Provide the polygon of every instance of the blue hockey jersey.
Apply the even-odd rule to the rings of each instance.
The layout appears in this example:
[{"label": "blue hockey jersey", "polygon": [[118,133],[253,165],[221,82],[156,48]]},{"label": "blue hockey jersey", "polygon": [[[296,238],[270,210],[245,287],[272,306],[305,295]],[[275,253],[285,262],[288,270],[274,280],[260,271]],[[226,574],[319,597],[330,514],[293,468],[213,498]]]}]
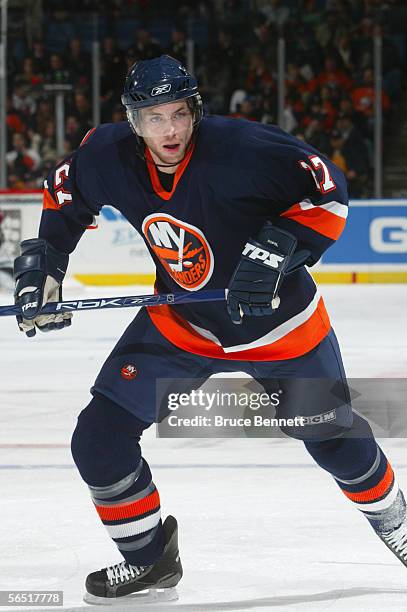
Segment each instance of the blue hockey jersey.
[{"label": "blue hockey jersey", "polygon": [[[348,199],[345,176],[334,164],[312,147],[274,126],[221,117],[205,117],[201,123],[193,146],[176,171],[171,193],[161,186],[156,168],[147,150],[147,163],[137,155],[135,137],[127,123],[104,124],[88,133],[79,149],[61,163],[48,177],[39,235],[61,251],[71,253],[84,231],[104,205],[111,205],[122,213],[143,238],[156,264],[156,288],[158,292],[194,291],[227,287],[247,239],[256,235],[267,220],[295,235],[298,241],[298,248],[311,251],[310,265],[316,262],[322,254],[341,235],[347,215]],[[328,334],[330,323],[323,301],[309,272],[303,267],[285,278],[280,290],[280,306],[273,315],[262,317],[244,317],[241,326],[233,324],[223,302],[153,307],[148,309],[152,321],[166,338],[181,349],[214,358],[268,361],[295,358],[313,349]]]}]

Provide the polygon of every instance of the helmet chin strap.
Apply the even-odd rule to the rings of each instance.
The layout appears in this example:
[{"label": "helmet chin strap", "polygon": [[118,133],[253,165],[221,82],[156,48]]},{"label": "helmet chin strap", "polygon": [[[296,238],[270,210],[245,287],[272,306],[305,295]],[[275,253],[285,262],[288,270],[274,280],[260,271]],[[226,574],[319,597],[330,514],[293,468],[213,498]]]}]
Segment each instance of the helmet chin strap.
[{"label": "helmet chin strap", "polygon": [[150,160],[146,158],[146,160],[145,161],[150,164],[154,165],[157,167],[171,167],[179,165],[185,157],[185,154],[182,159],[172,164],[159,164],[155,162],[153,161],[155,160]]}]

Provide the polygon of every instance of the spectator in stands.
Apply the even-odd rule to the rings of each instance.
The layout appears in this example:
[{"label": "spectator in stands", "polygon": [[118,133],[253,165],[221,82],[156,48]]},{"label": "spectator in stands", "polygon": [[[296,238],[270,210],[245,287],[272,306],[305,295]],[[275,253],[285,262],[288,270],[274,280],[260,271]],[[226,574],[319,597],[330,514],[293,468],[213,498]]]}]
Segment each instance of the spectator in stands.
[{"label": "spectator in stands", "polygon": [[223,9],[220,15],[220,24],[222,28],[226,29],[231,33],[232,37],[240,41],[247,31],[248,25],[250,22],[250,17],[248,13],[248,4],[242,0],[224,0],[223,5]]},{"label": "spectator in stands", "polygon": [[364,118],[355,110],[354,105],[352,98],[352,94],[343,92],[341,98],[339,102],[339,114],[343,113],[348,115],[351,119],[353,125],[359,129],[359,131],[362,131],[365,124]]},{"label": "spectator in stands", "polygon": [[326,129],[331,129],[334,125],[335,120],[337,115],[337,110],[339,103],[340,95],[340,91],[337,86],[331,85],[325,85],[320,88],[320,95],[322,108],[322,112],[325,118],[324,123]]},{"label": "spectator in stands", "polygon": [[[362,134],[352,121],[352,115],[344,112],[340,112],[337,121],[337,127],[341,134],[343,141],[343,151],[346,158],[354,163],[359,170],[359,174],[367,174],[370,165],[369,162],[369,152]],[[356,162],[353,160],[361,160],[360,162]]]},{"label": "spectator in stands", "polygon": [[387,31],[383,31],[382,47],[383,69],[383,88],[391,101],[397,101],[401,91],[403,73],[399,47],[397,48]]},{"label": "spectator in stands", "polygon": [[15,176],[17,180],[26,181],[32,179],[34,171],[39,168],[41,160],[38,153],[35,150],[28,148],[26,136],[20,133],[14,133],[12,140],[12,150],[5,155],[9,173]]},{"label": "spectator in stands", "polygon": [[115,39],[109,36],[104,38],[102,42],[101,59],[101,114],[102,122],[108,122],[111,116],[115,104],[120,97],[123,84],[127,72],[127,68],[123,53],[119,50]]},{"label": "spectator in stands", "polygon": [[35,114],[36,108],[36,103],[34,98],[29,88],[25,82],[16,80],[14,86],[12,97],[12,105],[14,109],[20,113],[27,123],[30,121],[31,116]]},{"label": "spectator in stands", "polygon": [[349,31],[349,28],[353,25],[350,20],[340,16],[337,10],[333,11],[329,11],[324,13],[319,13],[320,17],[320,22],[315,29],[315,36],[317,41],[323,50],[329,51],[329,49],[336,45],[340,38]]},{"label": "spectator in stands", "polygon": [[[123,74],[124,70],[124,64],[123,53],[118,48],[116,39],[111,36],[106,36],[102,41],[101,57],[103,64],[104,72],[106,76],[110,73],[110,78],[115,81],[117,78],[117,72]],[[120,87],[122,87],[122,79],[120,82]]]},{"label": "spectator in stands", "polygon": [[43,164],[55,164],[55,160],[58,158],[56,146],[56,137],[55,122],[53,119],[49,119],[45,126],[44,132],[39,134],[40,138],[38,142],[38,152],[41,158]]},{"label": "spectator in stands", "polygon": [[271,124],[277,124],[276,113],[276,100],[270,97],[266,97],[262,102],[260,118],[260,123]]},{"label": "spectator in stands", "polygon": [[150,31],[144,28],[139,28],[136,33],[136,39],[135,44],[130,47],[134,54],[144,59],[150,59],[154,57],[159,56],[162,52],[161,48],[156,40],[152,38]]},{"label": "spectator in stands", "polygon": [[250,97],[246,97],[241,103],[237,105],[236,111],[229,116],[236,118],[241,118],[253,121],[257,120],[254,101]]},{"label": "spectator in stands", "polygon": [[72,84],[72,75],[69,69],[65,64],[63,59],[60,54],[54,53],[50,57],[48,70],[45,76],[45,82],[49,84]]},{"label": "spectator in stands", "polygon": [[281,30],[290,17],[290,8],[286,6],[282,5],[281,0],[262,0],[257,3],[258,11],[264,16],[268,25],[271,24],[276,27],[277,30]]},{"label": "spectator in stands", "polygon": [[307,81],[300,72],[300,68],[297,64],[293,62],[288,62],[286,70],[286,78],[285,83],[287,88],[293,91],[297,91],[301,94],[307,94],[309,91],[309,85]]},{"label": "spectator in stands", "polygon": [[330,142],[328,134],[325,128],[324,122],[324,118],[323,114],[313,114],[311,118],[304,133],[304,139],[310,144],[326,155],[328,155],[330,151]]},{"label": "spectator in stands", "polygon": [[325,16],[322,12],[317,5],[316,0],[300,0],[299,5],[298,11],[300,18],[301,22],[307,26],[315,31],[321,23],[325,22]]},{"label": "spectator in stands", "polygon": [[[187,41],[186,32],[182,28],[178,27],[173,27],[171,34],[171,43],[166,51],[167,54],[179,60],[183,65],[187,65]],[[196,54],[194,49],[195,60],[196,58]]]},{"label": "spectator in stands", "polygon": [[246,75],[245,83],[245,87],[248,92],[255,94],[268,92],[275,88],[275,80],[264,59],[260,54],[256,52],[251,55],[249,62],[249,68]]},{"label": "spectator in stands", "polygon": [[92,127],[92,110],[90,102],[88,93],[84,90],[78,90],[74,92],[73,100],[73,104],[69,110],[69,114],[75,116],[80,126],[80,128],[83,134]]},{"label": "spectator in stands", "polygon": [[35,69],[38,73],[43,74],[46,72],[48,64],[48,59],[43,40],[38,38],[34,40],[32,44],[32,48],[30,52],[30,56],[33,60],[35,65]]},{"label": "spectator in stands", "polygon": [[[55,7],[51,12],[50,18],[46,21],[46,40],[52,43],[54,48],[64,49],[68,46],[70,40],[75,37],[75,28],[73,18],[73,12],[69,5],[73,2],[62,2],[59,0],[56,3]],[[48,4],[49,0],[48,1],[43,4]],[[80,3],[83,7],[83,2]]]},{"label": "spectator in stands", "polygon": [[252,32],[253,36],[250,42],[250,47],[256,53],[260,55],[271,70],[275,69],[277,63],[276,46],[275,42],[276,36],[276,32],[273,26],[268,24],[264,21],[259,22],[254,25]]},{"label": "spectator in stands", "polygon": [[27,86],[27,90],[31,93],[36,90],[43,80],[43,75],[36,70],[34,61],[32,57],[25,57],[23,61],[22,67],[22,71],[16,77],[16,81]]},{"label": "spectator in stands", "polygon": [[[177,0],[110,0],[101,4],[94,0],[73,0],[73,6],[61,8],[61,0],[48,0],[43,3],[46,41],[24,28],[12,6],[12,33],[8,59],[7,133],[9,154],[17,155],[14,145],[15,134],[22,134],[26,140],[24,149],[38,154],[44,161],[34,170],[25,172],[19,155],[15,170],[10,166],[10,184],[22,189],[26,179],[31,186],[56,158],[54,111],[54,97],[42,91],[42,83],[75,83],[74,91],[66,96],[66,137],[65,150],[68,154],[92,125],[91,98],[91,64],[89,55],[83,52],[76,12],[88,19],[91,10],[100,9],[102,20],[106,18],[108,36],[101,41],[101,122],[122,121],[124,117],[119,101],[127,69],[137,60],[159,55],[171,32],[163,33],[159,43],[153,39],[149,27],[160,34],[169,14],[174,24],[167,52],[186,63],[186,34],[183,27],[190,19],[192,37],[204,37],[204,29],[195,28],[196,20],[205,20],[209,27],[209,40],[195,47],[195,67],[207,112],[223,114],[230,113],[267,122],[277,123],[276,38],[282,30],[286,41],[286,95],[284,117],[285,128],[325,152],[332,151],[340,163],[346,167],[353,194],[368,194],[373,116],[373,35],[383,28],[383,105],[386,120],[400,95],[407,44],[407,37],[402,27],[395,38],[391,30],[386,31],[386,20],[395,6],[403,4],[401,0],[363,0],[301,0],[295,1],[275,0]],[[137,41],[128,49],[122,52],[112,34],[116,29],[116,19],[137,18],[144,26],[137,31]],[[340,133],[331,141],[328,134],[335,129]],[[53,52],[59,49],[68,49],[64,55]]]},{"label": "spectator in stands", "polygon": [[307,98],[307,103],[302,114],[301,119],[301,126],[304,130],[304,134],[307,134],[306,130],[309,125],[315,117],[321,118],[322,121],[325,122],[325,118],[323,110],[322,100],[321,96],[317,92]]},{"label": "spectator in stands", "polygon": [[336,129],[331,131],[330,136],[330,148],[331,146],[330,155],[330,159],[347,175],[348,168],[345,157],[342,150],[343,143],[343,139],[341,133]]},{"label": "spectator in stands", "polygon": [[16,110],[13,106],[11,97],[8,95],[6,99],[6,113],[7,135],[7,147],[10,148],[12,143],[12,134],[16,132],[21,133],[25,131],[27,127],[25,119],[22,113]]},{"label": "spectator in stands", "polygon": [[124,107],[120,104],[114,107],[111,119],[112,123],[126,121],[126,115]]},{"label": "spectator in stands", "polygon": [[80,144],[87,130],[79,121],[77,116],[73,115],[69,115],[66,119],[65,132],[65,138],[70,152],[76,149]]},{"label": "spectator in stands", "polygon": [[[352,91],[352,98],[355,110],[363,115],[367,118],[372,118],[374,109],[374,100],[375,96],[374,89],[374,77],[372,68],[369,68],[364,71],[362,81],[359,86]],[[382,103],[383,111],[386,112],[390,109],[390,100],[386,93],[382,90]]]},{"label": "spectator in stands", "polygon": [[355,26],[354,38],[355,54],[357,58],[357,68],[362,71],[372,65],[373,61],[373,48],[372,44],[374,32],[374,22],[372,18],[366,17],[361,20],[361,22]]},{"label": "spectator in stands", "polygon": [[233,40],[229,31],[221,28],[216,34],[216,39],[204,53],[202,63],[196,72],[197,72],[205,103],[210,112],[223,114],[227,114],[229,110],[229,101],[239,82],[239,71],[241,64],[241,51],[240,46]]},{"label": "spectator in stands", "polygon": [[343,65],[346,70],[352,72],[356,64],[356,59],[355,48],[351,37],[349,32],[344,32],[339,38],[337,45],[337,49],[338,55]]},{"label": "spectator in stands", "polygon": [[294,114],[292,105],[290,99],[286,99],[286,103],[284,107],[282,121],[282,127],[286,132],[292,133],[298,124]]},{"label": "spectator in stands", "polygon": [[48,97],[43,97],[38,100],[37,108],[34,118],[33,125],[33,129],[41,135],[45,134],[47,126],[50,120],[53,120],[54,114],[53,99]]},{"label": "spectator in stands", "polygon": [[369,170],[367,155],[358,150],[352,148],[351,143],[347,142],[339,130],[334,129],[331,133],[330,144],[331,145],[330,158],[344,173],[348,181],[351,196],[355,198],[365,197],[367,190],[367,185]]},{"label": "spectator in stands", "polygon": [[71,75],[73,84],[77,86],[85,87],[90,85],[91,79],[91,59],[89,54],[83,50],[81,40],[76,37],[69,41],[69,49],[65,60],[65,64]]},{"label": "spectator in stands", "polygon": [[343,70],[338,67],[338,62],[334,56],[330,55],[324,59],[324,68],[315,78],[310,81],[309,86],[310,91],[314,91],[324,85],[334,86],[340,89],[347,91],[351,89],[353,82],[349,75]]},{"label": "spectator in stands", "polygon": [[287,53],[287,60],[293,62],[299,66],[302,76],[308,81],[316,75],[322,68],[323,52],[311,31],[301,24],[292,22],[287,34],[288,38]]},{"label": "spectator in stands", "polygon": [[127,74],[131,67],[134,63],[142,58],[143,57],[136,53],[132,47],[130,47],[126,52],[124,56],[125,66],[125,74]]}]

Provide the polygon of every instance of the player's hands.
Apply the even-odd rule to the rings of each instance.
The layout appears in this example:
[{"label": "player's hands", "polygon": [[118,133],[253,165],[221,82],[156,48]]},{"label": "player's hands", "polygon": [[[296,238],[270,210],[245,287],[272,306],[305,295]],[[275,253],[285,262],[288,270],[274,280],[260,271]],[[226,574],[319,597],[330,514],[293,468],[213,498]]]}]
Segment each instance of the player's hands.
[{"label": "player's hands", "polygon": [[263,227],[256,240],[249,239],[244,248],[241,257],[230,282],[227,295],[227,308],[234,324],[241,324],[243,315],[252,316],[258,316],[271,315],[280,303],[278,292],[297,244],[296,238],[290,233],[275,227],[268,221]]},{"label": "player's hands", "polygon": [[56,329],[61,329],[71,324],[72,313],[64,313],[41,315],[37,314],[47,302],[62,301],[62,283],[68,264],[69,256],[58,251],[44,239],[32,239],[21,242],[21,255],[14,261],[15,295],[15,303],[21,306],[23,314],[17,316],[18,327],[29,337],[35,336],[37,328],[42,331],[50,331]]}]

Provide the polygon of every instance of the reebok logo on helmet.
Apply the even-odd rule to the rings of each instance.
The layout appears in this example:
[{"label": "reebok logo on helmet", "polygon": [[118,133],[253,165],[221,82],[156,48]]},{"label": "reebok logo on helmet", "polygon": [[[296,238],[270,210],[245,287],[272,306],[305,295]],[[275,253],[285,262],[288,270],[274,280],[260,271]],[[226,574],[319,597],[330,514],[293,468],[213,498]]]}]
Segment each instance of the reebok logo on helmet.
[{"label": "reebok logo on helmet", "polygon": [[151,96],[155,96],[170,92],[171,88],[171,83],[167,83],[169,84],[166,84],[154,87],[151,91]]}]

